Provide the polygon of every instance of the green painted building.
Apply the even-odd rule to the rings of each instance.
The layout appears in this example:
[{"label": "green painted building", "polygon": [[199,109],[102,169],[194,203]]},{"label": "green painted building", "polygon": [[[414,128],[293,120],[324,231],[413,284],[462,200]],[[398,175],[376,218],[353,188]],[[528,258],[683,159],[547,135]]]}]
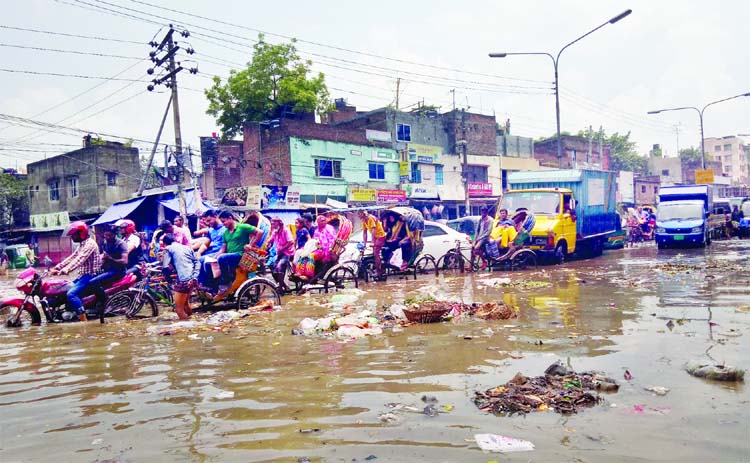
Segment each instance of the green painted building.
[{"label": "green painted building", "polygon": [[397,189],[399,184],[399,155],[394,149],[296,137],[289,137],[289,147],[291,167],[291,184],[300,191],[300,202],[322,202],[329,198],[344,202],[360,202],[350,193],[363,191]]}]

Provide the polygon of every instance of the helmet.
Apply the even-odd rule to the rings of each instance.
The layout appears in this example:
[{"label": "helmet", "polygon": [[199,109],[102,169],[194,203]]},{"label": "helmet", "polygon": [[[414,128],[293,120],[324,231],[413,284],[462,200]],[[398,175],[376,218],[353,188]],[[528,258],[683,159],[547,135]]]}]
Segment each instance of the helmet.
[{"label": "helmet", "polygon": [[83,240],[87,239],[89,236],[89,227],[85,222],[81,221],[76,221],[69,224],[64,230],[62,236],[72,238],[77,235]]},{"label": "helmet", "polygon": [[125,227],[126,228],[125,232],[129,234],[135,232],[135,224],[132,220],[126,219],[121,219],[116,222],[115,221],[115,226],[119,228]]}]

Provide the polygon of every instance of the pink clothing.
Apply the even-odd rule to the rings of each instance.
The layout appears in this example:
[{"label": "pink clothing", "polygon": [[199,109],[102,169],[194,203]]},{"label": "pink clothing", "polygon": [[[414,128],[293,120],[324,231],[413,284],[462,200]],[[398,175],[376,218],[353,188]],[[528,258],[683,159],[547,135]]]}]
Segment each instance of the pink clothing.
[{"label": "pink clothing", "polygon": [[317,239],[321,248],[318,252],[314,252],[313,255],[316,260],[320,259],[325,262],[331,260],[332,257],[330,252],[336,240],[336,230],[332,225],[328,224],[322,229],[316,227],[313,238]]},{"label": "pink clothing", "polygon": [[182,226],[180,227],[173,226],[173,235],[175,239],[175,242],[188,246],[190,245],[190,240]]},{"label": "pink clothing", "polygon": [[273,242],[276,247],[277,253],[289,256],[293,256],[295,251],[294,246],[289,246],[288,243],[294,243],[295,241],[290,230],[284,225],[279,231],[275,233]]}]

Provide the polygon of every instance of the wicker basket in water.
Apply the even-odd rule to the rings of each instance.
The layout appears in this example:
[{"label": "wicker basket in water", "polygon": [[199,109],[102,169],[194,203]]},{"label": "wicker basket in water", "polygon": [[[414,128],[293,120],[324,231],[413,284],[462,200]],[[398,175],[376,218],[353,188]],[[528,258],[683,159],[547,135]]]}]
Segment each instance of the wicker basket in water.
[{"label": "wicker basket in water", "polygon": [[406,309],[403,310],[405,316],[410,322],[423,323],[432,323],[441,321],[451,310],[451,306],[442,302],[424,302],[419,304],[415,304]]}]

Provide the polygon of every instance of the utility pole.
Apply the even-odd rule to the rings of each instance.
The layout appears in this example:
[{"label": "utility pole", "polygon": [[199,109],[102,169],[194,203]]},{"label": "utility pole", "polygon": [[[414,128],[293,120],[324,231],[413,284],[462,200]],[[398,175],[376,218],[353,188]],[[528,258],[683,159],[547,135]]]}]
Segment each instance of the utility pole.
[{"label": "utility pole", "polygon": [[455,99],[455,89],[451,89],[450,91],[452,94],[452,109],[454,112],[456,108]]},{"label": "utility pole", "polygon": [[675,126],[676,139],[677,147],[677,157],[679,157],[680,148],[679,147],[679,136],[680,128],[679,124]]},{"label": "utility pole", "polygon": [[602,169],[604,166],[603,159],[604,161],[603,150],[603,139],[604,135],[603,126],[600,125],[599,134],[599,156]]},{"label": "utility pole", "polygon": [[[153,74],[156,68],[166,64],[166,75],[155,78],[147,88],[152,91],[155,85],[165,84],[171,91],[171,102],[173,115],[175,139],[175,157],[177,164],[177,177],[178,197],[180,213],[185,218],[187,214],[186,202],[183,184],[185,175],[184,157],[182,146],[177,80],[177,74],[184,69],[180,63],[175,61],[175,56],[180,49],[180,47],[173,37],[175,30],[171,24],[169,30],[160,43],[153,42],[149,43],[155,50],[150,53],[151,62],[155,63],[155,67],[148,70],[148,74]],[[190,36],[189,32],[185,30],[179,33],[184,39]],[[197,74],[197,68],[192,68],[188,71],[193,74]],[[189,55],[193,54],[194,50],[188,47],[186,51]],[[166,47],[166,52],[162,57],[158,56]],[[165,170],[168,170],[165,161]]]},{"label": "utility pole", "polygon": [[585,163],[590,164],[592,156],[593,135],[593,129],[591,125],[590,125],[588,130],[589,134],[589,144],[587,158]]},{"label": "utility pole", "polygon": [[399,104],[400,84],[400,78],[397,78],[396,83],[396,89],[395,104],[395,108],[397,112],[399,109]]},{"label": "utility pole", "polygon": [[469,181],[468,176],[468,158],[467,151],[468,151],[466,135],[465,110],[462,108],[461,115],[461,123],[462,139],[457,144],[461,145],[463,149],[462,174],[464,186],[465,200],[465,214],[466,216],[470,215]]},{"label": "utility pole", "polygon": [[[141,180],[140,186],[136,196],[141,196],[145,187],[146,180],[149,175],[154,158],[159,142],[162,132],[172,101],[171,97],[169,100],[160,125],[148,163],[146,170]],[[165,169],[167,164],[165,159]]]}]

